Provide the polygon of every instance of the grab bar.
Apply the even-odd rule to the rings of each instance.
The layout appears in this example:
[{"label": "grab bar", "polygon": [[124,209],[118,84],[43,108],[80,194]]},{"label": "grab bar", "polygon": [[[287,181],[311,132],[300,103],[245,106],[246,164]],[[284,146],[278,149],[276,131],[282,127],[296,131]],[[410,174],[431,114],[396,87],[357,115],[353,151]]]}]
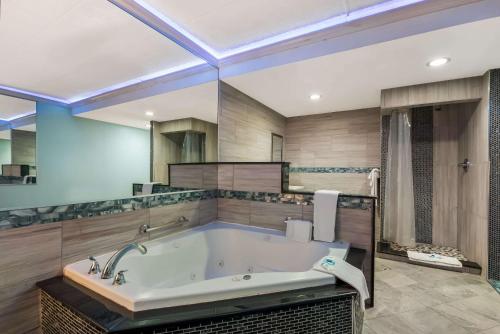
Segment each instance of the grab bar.
[{"label": "grab bar", "polygon": [[160,230],[176,228],[185,225],[183,224],[190,221],[184,216],[179,216],[181,217],[178,217],[174,220],[168,222],[167,225],[152,227],[148,224],[144,224],[140,226],[139,231],[140,234],[144,234]]}]

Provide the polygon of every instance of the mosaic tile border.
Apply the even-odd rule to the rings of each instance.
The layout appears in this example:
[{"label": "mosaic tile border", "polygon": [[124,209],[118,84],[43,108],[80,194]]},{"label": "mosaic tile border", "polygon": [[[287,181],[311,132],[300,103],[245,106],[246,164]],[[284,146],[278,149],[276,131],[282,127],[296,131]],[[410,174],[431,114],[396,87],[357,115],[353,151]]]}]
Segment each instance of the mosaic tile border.
[{"label": "mosaic tile border", "polygon": [[[305,194],[287,194],[262,192],[258,192],[236,191],[219,189],[216,197],[221,198],[244,200],[273,203],[277,203],[301,205],[313,205],[313,195]],[[344,196],[340,195],[338,201],[337,208],[345,208],[369,210],[373,207],[374,198],[359,197],[351,196]]]},{"label": "mosaic tile border", "polygon": [[412,123],[411,140],[412,162],[414,197],[415,219],[415,236],[417,242],[430,244],[432,243],[433,209],[433,112],[433,107],[419,107],[412,109]]},{"label": "mosaic tile border", "polygon": [[489,121],[489,149],[490,167],[489,196],[489,225],[488,229],[489,233],[488,248],[488,278],[495,280],[500,280],[500,207],[499,203],[500,199],[500,69],[490,70]]},{"label": "mosaic tile border", "polygon": [[195,190],[189,191],[148,195],[116,200],[99,201],[75,204],[24,209],[10,210],[0,211],[0,230],[29,226],[39,224],[44,224],[68,220],[107,215],[144,209],[175,204],[217,198],[217,190]]},{"label": "mosaic tile border", "polygon": [[341,173],[339,174],[345,173],[364,174],[368,174],[375,168],[380,168],[378,167],[290,167],[290,173]]},{"label": "mosaic tile border", "polygon": [[385,194],[386,174],[387,166],[388,144],[389,131],[390,123],[390,115],[384,115],[381,119],[381,161],[380,184],[380,234],[379,239],[382,240],[385,238],[383,236],[384,224]]}]

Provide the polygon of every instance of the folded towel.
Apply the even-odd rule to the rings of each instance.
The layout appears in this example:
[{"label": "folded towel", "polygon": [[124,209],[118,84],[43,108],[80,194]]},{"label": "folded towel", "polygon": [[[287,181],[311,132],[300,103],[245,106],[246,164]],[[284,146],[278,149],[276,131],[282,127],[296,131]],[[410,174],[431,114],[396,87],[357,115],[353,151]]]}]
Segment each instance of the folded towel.
[{"label": "folded towel", "polygon": [[314,195],[314,224],[313,222],[314,230],[314,239],[320,241],[333,242],[335,238],[335,225],[337,206],[339,191],[331,190],[317,190]]},{"label": "folded towel", "polygon": [[147,195],[152,194],[154,184],[158,184],[158,182],[153,182],[151,183],[144,183],[142,186],[142,195]]},{"label": "folded towel", "polygon": [[305,243],[311,241],[312,228],[312,224],[310,221],[298,220],[294,220],[290,219],[285,221],[286,225],[286,238],[295,241]]},{"label": "folded towel", "polygon": [[314,265],[313,269],[317,271],[333,275],[339,279],[349,284],[358,291],[360,298],[360,302],[362,310],[365,311],[365,301],[370,298],[370,295],[365,277],[362,271],[346,262],[346,261],[340,258],[332,256],[326,256]]},{"label": "folded towel", "polygon": [[380,170],[377,168],[373,168],[375,169],[372,169],[368,176],[370,188],[370,195],[373,196],[378,196],[377,187],[377,181],[379,177],[380,179]]},{"label": "folded towel", "polygon": [[432,253],[432,254],[413,251],[407,251],[407,253],[409,260],[419,262],[431,264],[451,267],[455,267],[459,268],[462,267],[462,263],[457,259],[453,257],[450,257]]}]

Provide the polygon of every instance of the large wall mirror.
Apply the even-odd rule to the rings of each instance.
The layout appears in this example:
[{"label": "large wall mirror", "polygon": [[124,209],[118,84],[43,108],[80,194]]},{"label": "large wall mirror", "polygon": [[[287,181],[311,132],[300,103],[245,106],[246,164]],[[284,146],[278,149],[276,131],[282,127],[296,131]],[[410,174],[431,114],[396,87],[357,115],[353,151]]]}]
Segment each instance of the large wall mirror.
[{"label": "large wall mirror", "polygon": [[[94,110],[78,115],[78,117],[112,124],[138,136],[135,143],[124,143],[123,154],[134,155],[138,160],[128,162],[129,166],[122,166],[132,172],[139,165],[140,171],[134,175],[134,179],[127,178],[133,196],[207,188],[207,184],[202,182],[193,168],[197,165],[217,162],[218,133],[217,118],[218,100],[217,79],[206,82]],[[188,165],[181,172],[180,165]],[[216,188],[215,184],[210,188]]]},{"label": "large wall mirror", "polygon": [[[61,21],[49,12],[50,30],[35,40],[27,38],[37,30],[34,21],[15,14],[15,10],[9,11],[13,28],[0,37],[4,45],[15,45],[0,56],[2,63],[0,67],[1,84],[0,91],[13,91],[12,95],[30,97],[35,102],[0,96],[0,163],[2,167],[0,183],[14,185],[0,187],[0,211],[41,207],[64,206],[71,204],[103,202],[112,207],[119,200],[136,196],[194,189],[216,188],[216,174],[206,171],[202,180],[193,180],[194,172],[179,172],[178,164],[212,164],[212,170],[216,170],[217,150],[218,69],[210,65],[207,61],[112,3],[104,1],[93,4],[82,2],[73,9],[62,6],[65,21]],[[36,113],[36,123],[10,122],[13,118]],[[79,44],[69,48],[65,34],[70,33]],[[68,30],[64,22],[80,22]],[[33,187],[21,187],[21,183],[36,183]],[[45,59],[54,59],[54,55],[66,55],[47,63]],[[31,64],[27,67],[17,66],[20,61]],[[92,50],[99,46],[99,52],[89,53],[84,50]],[[91,21],[84,13],[95,13]],[[18,40],[28,41],[19,45]],[[24,26],[20,31],[16,26]]]},{"label": "large wall mirror", "polygon": [[[323,59],[314,59],[232,76],[221,76],[220,92],[219,139],[220,162],[284,162],[283,169],[288,175],[288,188],[283,190],[287,192],[310,193],[320,189],[335,189],[345,194],[372,195],[372,186],[368,177],[372,170],[380,167],[380,108],[371,106],[378,106],[378,96],[373,102],[361,100],[355,96],[355,90],[347,89],[336,83],[328,73],[342,70],[342,66],[336,64],[335,58],[329,56]],[[376,180],[373,187],[377,187]]]},{"label": "large wall mirror", "polygon": [[36,103],[32,101],[12,97],[3,95],[0,95],[0,185],[25,184],[35,184],[37,175],[36,150]]}]

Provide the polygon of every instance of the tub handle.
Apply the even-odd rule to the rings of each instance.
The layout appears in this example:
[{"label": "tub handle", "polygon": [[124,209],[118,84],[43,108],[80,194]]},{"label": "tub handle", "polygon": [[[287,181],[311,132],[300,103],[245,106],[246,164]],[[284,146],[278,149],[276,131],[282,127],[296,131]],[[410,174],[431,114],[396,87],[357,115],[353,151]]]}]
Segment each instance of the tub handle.
[{"label": "tub handle", "polygon": [[125,278],[124,273],[128,271],[129,270],[120,270],[115,276],[112,284],[115,285],[122,285],[126,283],[126,279]]},{"label": "tub handle", "polygon": [[98,274],[101,272],[99,263],[98,262],[95,258],[94,256],[89,256],[88,260],[92,261],[91,265],[88,272],[89,275],[93,275]]},{"label": "tub handle", "polygon": [[182,227],[185,223],[190,221],[184,216],[181,216],[167,223],[166,225],[154,227],[150,227],[150,225],[146,224],[141,225],[139,229],[140,234],[144,234],[160,230],[177,228],[178,227]]}]

